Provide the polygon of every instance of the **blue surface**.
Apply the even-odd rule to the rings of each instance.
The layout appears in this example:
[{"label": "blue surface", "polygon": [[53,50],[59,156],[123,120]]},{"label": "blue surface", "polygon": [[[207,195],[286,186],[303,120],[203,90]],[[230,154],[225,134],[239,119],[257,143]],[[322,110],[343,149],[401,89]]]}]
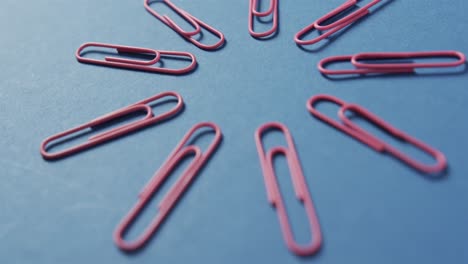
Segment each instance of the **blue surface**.
[{"label": "blue surface", "polygon": [[[176,4],[224,32],[229,42],[218,52],[206,52],[196,48],[146,12],[141,1],[21,1],[5,0],[0,9],[0,100],[1,147],[0,152],[1,181],[0,188],[0,263],[270,263],[468,263],[468,219],[468,164],[466,160],[468,125],[466,112],[468,74],[462,68],[446,74],[405,75],[337,80],[324,79],[315,68],[319,59],[329,56],[367,51],[404,51],[453,49],[468,53],[468,37],[466,33],[468,0],[454,0],[447,4],[437,0],[414,1],[394,0],[355,25],[319,51],[305,51],[298,48],[291,39],[298,30],[340,4],[343,0],[315,1],[306,0],[280,1],[280,34],[268,41],[259,41],[250,37],[247,30],[247,1],[201,1],[173,0]],[[118,250],[112,240],[113,229],[137,199],[137,194],[192,125],[209,119],[221,125],[224,135],[223,144],[146,248],[134,254],[125,254]],[[268,203],[253,137],[254,130],[266,121],[281,121],[289,127],[293,135],[322,226],[324,244],[320,253],[310,258],[299,258],[291,254],[284,245],[275,211]],[[449,160],[449,170],[446,176],[436,180],[423,176],[393,158],[378,153],[311,117],[304,106],[308,97],[321,93],[327,93],[364,106],[398,127],[443,151]],[[186,110],[175,119],[57,162],[45,162],[38,152],[39,144],[45,137],[165,90],[179,91],[186,101]],[[179,77],[84,65],[75,61],[74,53],[79,44],[95,41],[163,49],[189,51],[197,56],[200,64],[194,73]],[[284,159],[279,159],[277,164],[282,191],[285,197],[298,240],[305,243],[310,237],[302,206],[295,200]],[[155,205],[151,205],[137,226],[142,227],[156,212]],[[281,143],[282,139],[274,134],[266,138],[268,145]],[[420,155],[403,144],[392,141],[406,151]],[[130,233],[130,238],[138,233],[136,229]]]}]

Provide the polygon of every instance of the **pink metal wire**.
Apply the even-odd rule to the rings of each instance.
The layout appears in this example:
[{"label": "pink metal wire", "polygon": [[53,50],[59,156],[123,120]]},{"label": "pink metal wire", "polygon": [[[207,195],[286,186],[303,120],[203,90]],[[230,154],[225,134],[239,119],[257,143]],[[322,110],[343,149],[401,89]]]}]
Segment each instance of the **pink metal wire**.
[{"label": "pink metal wire", "polygon": [[[79,62],[114,67],[153,72],[176,75],[188,73],[196,67],[197,63],[195,56],[192,54],[187,52],[171,51],[157,50],[135,47],[111,44],[90,42],[92,43],[85,43],[79,47],[76,53],[76,57]],[[115,49],[119,52],[133,53],[138,54],[154,55],[155,58],[148,60],[140,60],[128,59],[113,57],[106,57],[102,60],[83,57],[81,54],[86,47],[94,47],[111,48]],[[161,56],[171,56],[186,57],[190,59],[191,61],[190,65],[180,69],[176,69],[156,67],[152,66],[161,60]]]},{"label": "pink metal wire", "polygon": [[[443,153],[410,136],[404,132],[395,128],[380,118],[364,108],[354,104],[350,104],[330,95],[318,95],[310,98],[307,103],[307,108],[312,115],[324,122],[366,144],[377,152],[387,153],[399,159],[413,168],[427,174],[432,174],[439,173],[446,169],[447,165],[447,161]],[[415,160],[361,128],[350,120],[345,113],[351,111],[368,120],[384,130],[396,138],[406,142],[420,149],[433,157],[437,162],[432,165],[427,165]],[[338,105],[340,108],[338,115],[342,122],[339,122],[319,112],[314,106],[321,101],[327,101]]]},{"label": "pink metal wire", "polygon": [[[194,27],[194,31],[185,31],[166,15],[161,15],[149,6],[153,0],[144,0],[144,6],[146,10],[165,24],[196,46],[202,49],[209,50],[213,50],[217,49],[223,45],[225,41],[224,34],[202,21],[192,15],[184,10],[178,7],[169,0],[160,1],[164,3],[173,10]],[[211,45],[204,44],[194,38],[195,35],[201,33],[201,28],[203,28],[210,32],[219,38],[219,41]]]},{"label": "pink metal wire", "polygon": [[[183,109],[183,99],[177,92],[168,91],[153,96],[108,114],[95,119],[91,121],[73,128],[46,138],[41,144],[40,149],[41,155],[46,159],[59,159],[76,153],[89,148],[124,135],[142,128],[161,122],[178,114]],[[64,138],[78,132],[104,124],[110,121],[131,113],[139,112],[137,111],[144,111],[147,113],[145,117],[141,119],[125,125],[118,127],[88,138],[86,142],[80,144],[58,152],[52,153],[47,152],[47,145],[56,140]],[[154,116],[152,109],[148,104],[152,102],[167,97],[173,97],[177,99],[177,104],[171,109],[157,116]]]},{"label": "pink metal wire", "polygon": [[[298,45],[311,45],[319,42],[325,39],[344,28],[350,25],[370,13],[369,9],[383,0],[374,0],[362,7],[348,15],[330,24],[326,25],[321,25],[326,21],[332,18],[345,11],[351,7],[357,4],[358,0],[348,0],[337,8],[326,14],[311,24],[301,30],[295,35],[294,40]],[[321,31],[327,30],[325,33],[321,34],[317,37],[309,40],[301,40],[302,36],[315,29]]]},{"label": "pink metal wire", "polygon": [[[222,134],[220,128],[214,123],[207,122],[200,123],[191,128],[165,162],[162,166],[154,175],[140,193],[137,202],[117,227],[114,233],[114,240],[117,246],[122,250],[131,251],[141,248],[157,230],[183,194],[187,188],[193,181],[199,171],[212,155],[218,146],[222,138]],[[149,225],[138,238],[130,242],[126,241],[123,237],[127,230],[132,224],[155,193],[178,164],[189,155],[194,155],[193,160],[170,190],[161,201],[158,206],[158,213]],[[214,139],[204,153],[198,146],[192,145],[187,145],[190,140],[198,130],[206,127],[214,130],[215,134]]]},{"label": "pink metal wire", "polygon": [[[258,152],[263,173],[269,202],[276,208],[280,223],[284,239],[288,248],[297,255],[305,256],[314,254],[320,249],[322,242],[322,236],[318,219],[311,196],[308,189],[301,167],[291,134],[286,126],[277,122],[273,122],[265,124],[258,128],[255,134],[255,139]],[[300,245],[295,241],[292,229],[288,219],[287,213],[284,201],[281,195],[273,164],[274,156],[283,154],[287,160],[289,166],[294,187],[297,198],[302,202],[305,208],[309,221],[310,228],[313,235],[311,241],[308,245]],[[287,143],[287,147],[278,146],[271,149],[266,153],[263,146],[262,140],[263,134],[272,129],[280,130],[284,134]]]},{"label": "pink metal wire", "polygon": [[[416,68],[432,68],[455,67],[465,64],[466,59],[465,55],[458,51],[428,51],[426,52],[373,52],[361,53],[353,55],[334,56],[323,59],[318,63],[318,68],[321,73],[328,75],[364,74],[381,73],[413,73]],[[453,57],[458,59],[456,61],[427,63],[415,63],[411,62],[407,63],[378,63],[380,64],[366,62],[366,63],[360,61],[365,60],[378,60],[399,59],[422,58],[437,58],[440,57]],[[354,69],[332,70],[326,68],[326,65],[341,61],[346,61],[352,63],[355,67]]]},{"label": "pink metal wire", "polygon": [[[261,38],[270,36],[276,32],[278,28],[278,0],[271,0],[269,9],[267,11],[261,12],[257,9],[258,4],[258,0],[250,0],[249,5],[249,32],[253,37],[257,38]],[[273,15],[272,27],[268,30],[263,32],[256,32],[254,29],[254,17],[264,17]]]}]

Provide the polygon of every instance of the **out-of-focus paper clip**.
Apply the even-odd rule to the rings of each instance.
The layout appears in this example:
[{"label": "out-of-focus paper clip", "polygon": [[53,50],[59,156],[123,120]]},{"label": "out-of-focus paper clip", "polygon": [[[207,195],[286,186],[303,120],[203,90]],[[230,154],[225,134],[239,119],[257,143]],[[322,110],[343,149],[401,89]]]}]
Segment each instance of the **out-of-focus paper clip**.
[{"label": "out-of-focus paper clip", "polygon": [[[269,202],[276,208],[284,239],[288,248],[296,254],[301,256],[312,255],[320,249],[322,241],[322,236],[318,219],[311,196],[308,189],[301,167],[293,139],[287,127],[281,123],[275,122],[267,123],[258,128],[255,134],[255,139],[257,148],[264,177]],[[295,241],[288,217],[284,201],[281,195],[273,164],[274,157],[281,154],[285,156],[290,169],[292,180],[297,198],[303,203],[308,217],[312,236],[311,242],[307,245],[300,245]],[[278,146],[271,149],[267,152],[265,152],[262,141],[262,136],[266,131],[276,129],[282,132],[286,139],[287,147]]]},{"label": "out-of-focus paper clip", "polygon": [[[249,7],[249,32],[253,37],[258,38],[262,38],[267,37],[272,35],[277,32],[278,26],[278,0],[270,0],[270,6],[268,10],[264,12],[259,11],[257,8],[259,0],[250,0]],[[262,32],[256,32],[254,29],[254,17],[265,17],[273,15],[272,20],[272,26],[269,30]]]},{"label": "out-of-focus paper clip", "polygon": [[[466,58],[462,52],[456,51],[428,51],[424,52],[369,52],[352,55],[335,56],[322,59],[318,64],[318,68],[321,73],[327,75],[367,74],[378,73],[385,73],[389,74],[394,73],[413,73],[418,68],[439,68],[456,67],[465,64]],[[369,60],[380,62],[387,60],[409,59],[418,58],[432,59],[439,57],[453,57],[457,59],[456,61],[442,62],[437,62],[417,63],[411,62],[399,63],[395,62],[381,63],[370,63]],[[326,65],[343,61],[352,63],[355,67],[354,69],[332,70],[326,68]],[[364,60],[367,62],[362,62]]]},{"label": "out-of-focus paper clip", "polygon": [[[222,134],[220,128],[214,123],[207,122],[205,123],[200,123],[191,128],[165,162],[139,194],[137,202],[117,227],[114,234],[114,240],[118,247],[123,250],[130,251],[138,249],[142,247],[156,231],[173,208],[186,189],[193,181],[200,170],[212,155],[218,146],[222,138]],[[128,229],[133,223],[152,197],[166,179],[182,160],[190,155],[194,155],[193,160],[170,190],[161,201],[158,206],[159,211],[149,225],[138,238],[130,242],[126,241],[123,237]],[[214,130],[215,134],[214,139],[205,152],[195,145],[187,145],[189,141],[197,131],[203,128],[210,128]]]},{"label": "out-of-focus paper clip", "polygon": [[[395,128],[377,116],[360,106],[347,103],[335,97],[328,95],[318,95],[310,98],[307,103],[307,107],[309,111],[313,116],[362,142],[378,152],[390,154],[399,159],[413,168],[427,174],[434,174],[439,173],[446,169],[447,165],[447,160],[443,153],[410,136],[402,131]],[[430,155],[437,161],[432,165],[427,165],[421,162],[417,161],[371,134],[351,121],[345,114],[350,111],[364,118],[382,129],[398,139],[413,145],[417,148]],[[321,101],[327,101],[336,104],[340,106],[339,117],[342,122],[339,122],[319,112],[314,106]]]},{"label": "out-of-focus paper clip", "polygon": [[[183,108],[183,99],[177,92],[168,91],[153,96],[121,109],[100,117],[89,122],[68,130],[49,137],[42,142],[40,148],[40,152],[45,159],[58,159],[81,151],[132,132],[137,130],[171,118],[178,114]],[[66,138],[73,134],[102,125],[132,113],[140,112],[141,110],[147,113],[144,118],[122,126],[106,131],[94,136],[89,137],[87,141],[83,143],[58,152],[52,153],[47,152],[47,145],[53,141]],[[149,105],[151,102],[168,97],[175,97],[178,103],[171,109],[166,112],[156,116],[154,116],[152,109]]]},{"label": "out-of-focus paper clip", "polygon": [[[348,15],[333,22],[333,23],[326,25],[320,25],[329,20],[357,4],[358,0],[348,0],[337,8],[329,13],[320,18],[313,23],[299,31],[295,36],[294,41],[299,45],[311,45],[316,43],[327,38],[333,34],[350,25],[356,21],[370,13],[369,9],[383,0],[374,0],[362,7]],[[321,31],[328,30],[316,38],[309,40],[301,40],[302,36],[315,29]]]},{"label": "out-of-focus paper clip", "polygon": [[[146,10],[165,24],[185,38],[196,46],[202,49],[209,50],[213,50],[217,49],[223,45],[225,41],[224,34],[202,21],[195,17],[189,13],[173,4],[170,0],[165,0],[159,1],[164,3],[173,10],[194,27],[194,31],[185,31],[179,26],[170,18],[166,15],[161,15],[149,6],[155,0],[144,0],[144,6]],[[219,41],[211,45],[202,44],[201,42],[194,38],[194,36],[201,33],[201,28],[204,28],[208,31],[219,37]]]},{"label": "out-of-focus paper clip", "polygon": [[[79,62],[114,67],[153,72],[176,75],[188,73],[196,67],[197,63],[195,56],[192,54],[187,52],[171,51],[158,50],[143,48],[110,44],[100,43],[85,43],[80,46],[76,52],[76,57]],[[86,47],[92,47],[111,48],[116,49],[118,53],[128,53],[154,56],[154,58],[150,60],[141,60],[112,57],[106,57],[102,60],[83,57],[81,54]],[[161,56],[187,57],[191,62],[186,68],[177,69],[154,67],[153,65],[160,61]]]}]

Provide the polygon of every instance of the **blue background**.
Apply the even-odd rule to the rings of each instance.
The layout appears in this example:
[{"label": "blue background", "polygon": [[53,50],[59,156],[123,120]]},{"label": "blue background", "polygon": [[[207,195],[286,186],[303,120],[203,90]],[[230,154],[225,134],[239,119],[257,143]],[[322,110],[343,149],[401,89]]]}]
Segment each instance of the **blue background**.
[{"label": "blue background", "polygon": [[[462,69],[426,72],[421,74],[358,78],[335,80],[324,78],[315,67],[323,57],[367,51],[467,50],[468,1],[454,0],[449,4],[434,0],[416,1],[393,0],[318,50],[300,50],[292,40],[297,31],[340,4],[343,0],[314,1],[306,0],[280,1],[280,33],[269,41],[254,40],[247,32],[248,1],[176,0],[176,4],[222,31],[227,37],[227,46],[216,52],[207,52],[196,48],[146,12],[141,1],[24,1],[4,0],[0,9],[0,122],[1,126],[0,149],[0,263],[361,263],[466,263],[468,235],[468,163],[464,153],[468,148],[468,125],[466,112],[468,74]],[[159,231],[144,250],[130,255],[119,251],[112,239],[113,230],[137,199],[137,194],[192,125],[207,120],[216,122],[223,130],[224,142]],[[268,121],[284,122],[291,130],[320,220],[324,241],[322,251],[311,258],[297,258],[285,248],[275,211],[268,203],[253,136],[256,127]],[[389,156],[378,153],[310,116],[305,107],[307,98],[320,93],[327,93],[364,106],[393,124],[444,152],[449,160],[449,170],[444,177],[433,178],[422,175]],[[186,101],[185,111],[174,119],[56,162],[44,161],[38,151],[40,142],[48,136],[166,90],[179,91]],[[91,41],[193,52],[200,64],[194,73],[179,77],[86,65],[76,62],[74,53],[78,46]],[[310,236],[302,206],[295,199],[284,158],[277,159],[278,176],[298,241],[307,242]],[[133,238],[157,212],[153,202],[128,237]],[[394,140],[395,145],[425,161],[432,161],[408,146]],[[273,132],[264,139],[269,147],[280,143],[284,140]],[[322,109],[334,115],[337,109],[323,105]],[[171,178],[163,191],[168,189],[176,177]]]}]

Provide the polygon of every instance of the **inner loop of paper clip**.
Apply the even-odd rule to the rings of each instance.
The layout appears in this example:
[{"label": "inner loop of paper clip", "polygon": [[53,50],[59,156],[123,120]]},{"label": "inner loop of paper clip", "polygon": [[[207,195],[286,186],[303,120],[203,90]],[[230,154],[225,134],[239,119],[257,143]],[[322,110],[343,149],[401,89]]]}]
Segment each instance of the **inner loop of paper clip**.
[{"label": "inner loop of paper clip", "polygon": [[[363,136],[367,139],[365,142],[374,149],[379,152],[386,152],[396,157],[419,171],[426,173],[439,173],[445,169],[447,165],[446,157],[441,152],[410,136],[402,131],[395,128],[377,116],[373,114],[364,108],[354,104],[347,104],[342,106],[339,112],[339,116],[345,125]],[[376,125],[383,130],[394,137],[410,144],[430,155],[436,160],[436,164],[432,165],[427,165],[415,160],[407,155],[379,139],[353,122],[346,116],[346,112],[352,112]]]},{"label": "inner loop of paper clip", "polygon": [[[427,52],[384,52],[360,53],[352,56],[351,60],[352,64],[358,68],[369,69],[388,69],[395,70],[407,68],[425,68],[448,67],[456,67],[464,64],[466,59],[463,53],[456,51],[431,51]],[[428,59],[443,58],[456,58],[456,61],[442,62],[415,63],[415,62],[404,63],[392,62],[388,62],[388,60],[415,59],[418,58]]]},{"label": "inner loop of paper clip", "polygon": [[121,52],[151,56],[154,58],[147,60],[127,59],[123,58],[113,57],[107,56],[103,59],[108,62],[112,62],[121,64],[125,65],[129,64],[145,66],[156,64],[160,59],[161,55],[158,51],[151,49],[135,47],[126,46],[110,44],[102,43],[90,42],[92,43],[86,43],[80,46],[76,53],[76,57],[81,61],[82,60],[85,62],[91,62],[98,63],[103,61],[95,59],[89,58],[85,58],[81,55],[84,50],[89,47],[110,48],[115,50],[120,53]]},{"label": "inner loop of paper clip", "polygon": [[[249,32],[252,36],[256,38],[260,38],[267,37],[273,35],[277,31],[278,27],[278,0],[270,0],[270,5],[268,10],[262,12],[258,10],[259,0],[250,0],[249,7],[250,11],[249,18]],[[272,15],[272,24],[271,28],[263,32],[256,32],[254,29],[254,25],[255,17],[266,17]]]}]

